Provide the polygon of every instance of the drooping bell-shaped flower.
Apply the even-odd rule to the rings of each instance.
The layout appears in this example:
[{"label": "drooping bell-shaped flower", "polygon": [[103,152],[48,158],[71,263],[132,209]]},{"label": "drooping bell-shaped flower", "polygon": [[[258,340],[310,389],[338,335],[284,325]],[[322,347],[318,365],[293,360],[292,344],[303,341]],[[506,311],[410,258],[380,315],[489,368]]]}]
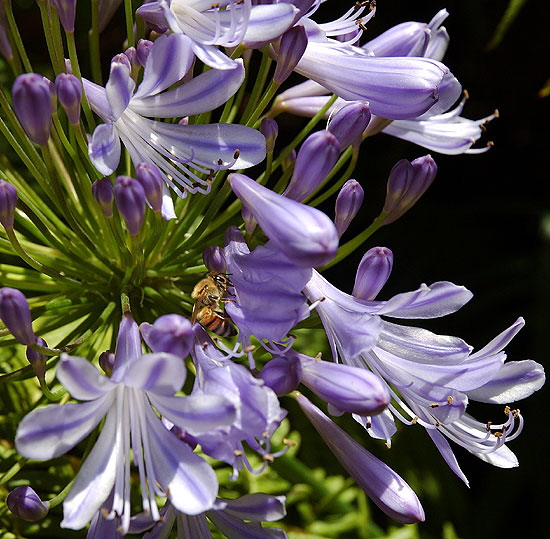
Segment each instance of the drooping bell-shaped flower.
[{"label": "drooping bell-shaped flower", "polygon": [[160,212],[162,208],[163,186],[163,175],[157,166],[152,163],[139,163],[136,167],[136,178],[143,188],[148,203],[155,212]]},{"label": "drooping bell-shaped flower", "polygon": [[145,190],[139,182],[133,178],[125,176],[118,176],[115,183],[114,193],[117,207],[125,222],[131,236],[136,236],[141,228],[145,216],[146,200]]},{"label": "drooping bell-shaped flower", "polygon": [[41,146],[45,145],[49,140],[52,120],[52,99],[49,81],[40,75],[35,73],[25,73],[17,77],[12,88],[12,98],[14,110],[26,133],[31,140]]},{"label": "drooping bell-shaped flower", "polygon": [[306,267],[313,267],[322,265],[334,258],[338,245],[338,237],[336,229],[331,220],[323,213],[316,209],[279,195],[242,174],[233,174],[229,176],[229,181],[233,191],[250,211],[264,232],[279,250],[287,256],[292,263]]},{"label": "drooping bell-shaped flower", "polygon": [[64,512],[63,527],[77,529],[86,526],[108,499],[112,500],[105,512],[108,518],[120,518],[119,532],[123,534],[128,531],[130,522],[130,458],[138,469],[142,491],[144,509],[155,521],[160,518],[155,496],[167,497],[178,510],[188,514],[199,514],[212,507],[217,493],[217,481],[213,469],[185,443],[181,441],[163,425],[157,414],[194,436],[213,430],[230,427],[235,418],[235,408],[225,397],[204,393],[198,398],[193,396],[175,397],[185,381],[186,369],[180,357],[164,353],[143,354],[137,325],[128,313],[123,319],[119,330],[114,367],[110,378],[103,377],[87,359],[63,355],[57,367],[57,377],[73,397],[85,402],[49,406],[34,410],[21,421],[16,436],[16,447],[21,454],[37,460],[47,460],[63,454],[84,438],[105,418],[99,438],[83,463],[63,504]]},{"label": "drooping bell-shaped flower", "polygon": [[410,162],[404,159],[399,161],[392,169],[388,178],[386,198],[383,209],[383,212],[387,214],[384,219],[384,224],[388,224],[398,219],[414,205],[429,187],[433,181],[437,173],[437,167],[435,162],[429,154]]},{"label": "drooping bell-shaped flower", "polygon": [[308,400],[305,396],[298,394],[296,399],[302,410],[317,431],[335,456],[350,475],[381,510],[393,519],[402,523],[411,523],[423,521],[425,517],[422,507],[416,495],[409,485],[395,472],[385,464],[370,453],[339,427]]},{"label": "drooping bell-shaped flower", "polygon": [[326,178],[336,163],[340,155],[341,145],[337,137],[330,130],[322,130],[314,133],[306,138],[298,152],[292,176],[283,196],[301,202],[314,192]]},{"label": "drooping bell-shaped flower", "polygon": [[16,289],[8,287],[4,287],[0,289],[0,318],[17,342],[27,345],[35,344],[35,335],[32,328],[32,321],[30,309],[27,301],[23,293]]},{"label": "drooping bell-shaped flower", "polygon": [[49,511],[49,502],[43,502],[35,491],[29,486],[18,486],[8,494],[6,501],[8,508],[14,515],[23,520],[30,522],[37,522],[45,518]]},{"label": "drooping bell-shaped flower", "polygon": [[1,179],[0,180],[0,222],[6,230],[12,230],[14,225],[15,211],[18,198],[17,191],[15,187],[9,183]]},{"label": "drooping bell-shaped flower", "polygon": [[349,179],[342,187],[337,197],[335,204],[335,224],[339,238],[345,232],[358,212],[363,202],[364,196],[364,191],[360,184],[355,179]]},{"label": "drooping bell-shaped flower", "polygon": [[266,152],[269,153],[273,152],[275,146],[275,142],[277,138],[279,129],[277,122],[273,119],[268,117],[264,117],[261,121],[259,130],[264,136],[266,140]]}]

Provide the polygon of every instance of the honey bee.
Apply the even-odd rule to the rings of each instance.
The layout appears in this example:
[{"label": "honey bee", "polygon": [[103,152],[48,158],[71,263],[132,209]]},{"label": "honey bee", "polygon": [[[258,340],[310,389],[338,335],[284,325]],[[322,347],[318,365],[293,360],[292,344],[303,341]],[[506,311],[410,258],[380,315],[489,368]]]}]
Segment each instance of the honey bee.
[{"label": "honey bee", "polygon": [[237,331],[230,317],[226,314],[225,309],[221,304],[225,301],[228,286],[231,286],[231,283],[226,275],[218,272],[209,272],[206,277],[200,280],[193,289],[191,296],[195,301],[193,308],[191,320],[192,323],[197,322],[206,329],[222,337],[230,337],[236,335]]}]

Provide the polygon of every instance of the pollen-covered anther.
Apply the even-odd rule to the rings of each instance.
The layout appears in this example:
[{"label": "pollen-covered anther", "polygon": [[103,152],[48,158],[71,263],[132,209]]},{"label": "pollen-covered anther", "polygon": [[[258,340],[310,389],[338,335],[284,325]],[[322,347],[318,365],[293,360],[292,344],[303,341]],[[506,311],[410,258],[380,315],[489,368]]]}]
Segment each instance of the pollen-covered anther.
[{"label": "pollen-covered anther", "polygon": [[413,425],[417,423],[419,419],[418,416],[416,416],[412,418],[411,423],[412,425],[413,423]]},{"label": "pollen-covered anther", "polygon": [[234,452],[233,452],[236,457],[239,457],[243,455],[244,453],[244,451],[240,450],[234,450]]},{"label": "pollen-covered anther", "polygon": [[265,462],[269,462],[270,463],[274,462],[275,458],[272,455],[268,454],[264,454],[262,457]]},{"label": "pollen-covered anther", "polygon": [[244,353],[250,353],[255,351],[256,350],[256,346],[254,345],[247,345],[243,350]]},{"label": "pollen-covered anther", "polygon": [[240,150],[238,149],[236,149],[233,156],[235,160],[239,158],[240,154]]},{"label": "pollen-covered anther", "polygon": [[447,399],[447,403],[450,405],[454,404],[453,403],[453,398],[452,396],[448,396]]},{"label": "pollen-covered anther", "polygon": [[509,415],[511,410],[510,407],[511,406],[506,405],[504,409],[504,411],[505,415]]},{"label": "pollen-covered anther", "polygon": [[511,410],[511,414],[512,414],[514,418],[518,418],[520,415],[520,410],[518,409],[513,409],[515,410]]},{"label": "pollen-covered anther", "polygon": [[492,434],[497,438],[499,438],[503,436],[503,432],[499,431],[495,432]]},{"label": "pollen-covered anther", "polygon": [[319,362],[322,360],[322,352],[320,352],[316,354],[315,359],[318,363]]},{"label": "pollen-covered anther", "polygon": [[298,444],[297,443],[289,439],[285,438],[283,438],[283,444],[288,447],[294,447]]},{"label": "pollen-covered anther", "polygon": [[433,402],[429,404],[430,408],[435,408],[439,407],[439,404],[434,402]]}]

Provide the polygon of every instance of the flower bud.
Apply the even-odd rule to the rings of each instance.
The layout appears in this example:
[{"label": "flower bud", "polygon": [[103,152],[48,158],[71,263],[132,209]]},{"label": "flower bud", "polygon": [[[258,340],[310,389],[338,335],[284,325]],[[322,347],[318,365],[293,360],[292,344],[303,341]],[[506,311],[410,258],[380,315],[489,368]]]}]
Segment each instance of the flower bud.
[{"label": "flower bud", "polygon": [[0,53],[6,60],[11,61],[13,58],[13,54],[7,33],[6,32],[6,28],[0,18]]},{"label": "flower bud", "polygon": [[327,130],[334,134],[339,141],[341,150],[343,150],[353,144],[360,143],[362,134],[367,127],[371,117],[370,110],[367,102],[359,101],[356,101],[347,103],[335,112],[328,125]]},{"label": "flower bud", "polygon": [[224,252],[223,248],[219,246],[209,246],[204,249],[202,257],[205,265],[210,271],[221,273],[226,273],[226,264]]},{"label": "flower bud", "polygon": [[113,215],[114,189],[110,179],[108,177],[104,177],[93,182],[92,187],[92,193],[95,199],[100,206],[102,211],[107,218],[111,218]]},{"label": "flower bud", "polygon": [[383,224],[388,224],[396,220],[409,210],[418,200],[431,184],[437,172],[437,168],[436,164],[429,154],[415,160],[409,163],[407,160],[400,160],[392,169],[390,173],[387,185],[387,192],[383,212],[389,213],[384,220]]},{"label": "flower bud", "polygon": [[6,230],[12,230],[14,225],[15,210],[17,202],[17,191],[15,187],[4,180],[0,179],[0,222]]},{"label": "flower bud", "polygon": [[[47,358],[47,356],[41,353],[36,351],[29,347],[27,347],[26,354],[27,359],[33,368],[36,375],[39,380],[44,380],[45,376],[45,369]],[[35,337],[35,343],[41,346],[47,347],[47,343],[43,338],[39,337]]]},{"label": "flower bud", "polygon": [[386,282],[391,272],[393,264],[393,254],[390,249],[383,247],[374,247],[367,251],[359,263],[352,295],[360,299],[371,300],[375,298]]},{"label": "flower bud", "polygon": [[51,95],[49,81],[40,75],[33,73],[27,73],[18,76],[15,81],[12,88],[12,98],[14,110],[23,128],[30,139],[37,144],[42,146],[46,144],[49,138],[52,119],[52,110]]},{"label": "flower bud", "polygon": [[296,389],[300,383],[302,376],[302,365],[298,355],[290,352],[282,356],[278,356],[266,363],[259,376],[264,380],[265,384],[273,390],[278,396],[287,394]]},{"label": "flower bud", "polygon": [[403,523],[412,523],[425,520],[425,515],[423,509],[416,495],[409,485],[394,471],[364,448],[324,414],[304,396],[299,394],[296,399],[305,415],[323,439],[334,455],[350,475],[382,511],[396,521]]},{"label": "flower bud", "polygon": [[278,135],[278,125],[276,121],[271,118],[266,117],[261,120],[259,131],[265,136],[266,142],[266,152],[269,153],[273,152],[275,144],[276,139]]},{"label": "flower bud", "polygon": [[137,59],[141,65],[141,66],[145,67],[146,62],[153,43],[152,41],[145,39],[140,39],[138,42],[136,52],[137,50]]},{"label": "flower bud", "polygon": [[355,179],[349,179],[342,187],[338,195],[335,205],[335,224],[339,237],[341,237],[357,214],[362,204],[364,197],[364,191],[360,184]]},{"label": "flower bud", "polygon": [[296,151],[293,149],[285,158],[282,162],[281,164],[283,172],[285,172],[290,169],[293,169],[296,163]]},{"label": "flower bud", "polygon": [[0,288],[0,318],[18,343],[28,345],[35,344],[35,336],[32,327],[32,323],[30,309],[27,301],[24,295],[19,290],[7,287]]},{"label": "flower bud", "polygon": [[110,377],[114,369],[115,357],[115,353],[109,350],[108,350],[100,354],[99,359],[99,365],[105,373]]},{"label": "flower bud", "polygon": [[145,341],[152,351],[156,353],[163,352],[173,354],[183,359],[190,353],[195,341],[194,335],[190,321],[186,318],[176,314],[162,315],[152,324],[145,323],[140,326],[141,333]]},{"label": "flower bud", "polygon": [[80,118],[82,91],[82,84],[78,78],[74,75],[65,73],[61,73],[56,77],[55,84],[58,99],[68,117],[71,124],[76,126],[79,122]]},{"label": "flower bud", "polygon": [[278,49],[278,56],[277,63],[273,79],[276,84],[280,84],[288,78],[304,54],[308,41],[306,30],[303,26],[299,25],[291,28],[282,35]]},{"label": "flower bud", "polygon": [[336,163],[340,155],[340,144],[337,138],[327,130],[314,133],[307,138],[302,145],[298,153],[292,177],[283,195],[288,198],[301,202],[316,190],[322,182],[328,175]]},{"label": "flower bud", "polygon": [[311,267],[324,265],[333,258],[338,247],[338,238],[335,226],[325,214],[318,210],[275,193],[242,174],[234,173],[229,176],[230,185],[234,192],[249,209],[266,235],[270,238],[277,248],[287,256],[296,266]]},{"label": "flower bud", "polygon": [[9,492],[6,502],[8,507],[12,513],[21,519],[30,522],[36,522],[45,518],[49,510],[49,503],[42,501],[34,490],[29,486],[20,486]]},{"label": "flower bud", "polygon": [[115,198],[117,207],[127,226],[130,235],[135,236],[138,234],[144,219],[146,203],[145,202],[146,198],[144,189],[138,181],[130,177],[124,176],[120,176],[116,178],[115,189]]},{"label": "flower bud", "polygon": [[49,0],[49,3],[54,6],[56,10],[61,23],[66,32],[74,33],[75,26],[76,4],[76,0]]},{"label": "flower bud", "polygon": [[136,178],[143,188],[145,193],[146,198],[153,210],[157,213],[161,212],[162,206],[163,184],[163,176],[160,170],[154,163],[148,162],[141,162],[136,167]]},{"label": "flower bud", "polygon": [[389,405],[391,398],[386,384],[375,374],[362,368],[308,358],[302,361],[302,383],[324,400],[344,412],[356,413],[360,415],[375,415],[380,413]]}]

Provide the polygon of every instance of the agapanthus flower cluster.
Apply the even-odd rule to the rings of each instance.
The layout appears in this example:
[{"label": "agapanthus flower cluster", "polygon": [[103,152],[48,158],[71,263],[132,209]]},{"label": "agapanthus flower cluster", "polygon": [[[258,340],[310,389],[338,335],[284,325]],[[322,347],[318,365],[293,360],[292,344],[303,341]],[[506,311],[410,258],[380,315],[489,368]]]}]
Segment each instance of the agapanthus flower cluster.
[{"label": "agapanthus flower cluster", "polygon": [[[452,449],[458,444],[489,464],[507,468],[519,465],[508,444],[523,431],[523,415],[510,405],[541,388],[545,372],[535,360],[506,361],[505,348],[524,324],[522,317],[476,352],[461,338],[410,325],[408,320],[446,317],[473,298],[467,288],[443,281],[378,300],[394,264],[391,249],[371,246],[371,235],[417,206],[438,173],[432,155],[400,160],[388,171],[386,199],[374,221],[352,237],[351,226],[359,221],[368,181],[353,174],[366,139],[382,131],[440,153],[473,153],[484,122],[462,118],[462,86],[442,60],[449,42],[443,9],[428,23],[406,22],[374,38],[365,29],[377,9],[374,2],[358,2],[331,21],[316,20],[322,0],[250,1],[152,0],[132,12],[131,2],[93,1],[91,17],[80,2],[41,0],[26,12],[6,1],[0,5],[0,50],[11,70],[11,91],[2,90],[0,131],[9,148],[0,163],[0,254],[0,326],[5,459],[0,484],[5,485],[10,518],[0,512],[0,535],[31,522],[45,535],[58,527],[85,531],[89,538],[126,536],[208,538],[215,532],[230,538],[285,538],[285,501],[295,482],[316,480],[300,458],[294,414],[310,422],[332,455],[380,510],[398,523],[409,524],[429,518],[410,484],[368,449],[391,444],[399,423],[423,427],[451,469],[467,483]],[[28,16],[41,18],[51,65],[33,68],[30,54],[35,44],[22,41],[17,22]],[[358,249],[365,250],[351,293],[336,288],[322,273]],[[470,400],[499,404],[505,419],[481,423],[467,411]],[[275,118],[283,111],[311,117],[300,132],[282,134]],[[343,416],[353,417],[367,432],[360,444],[345,431]],[[90,25],[88,63],[75,36],[87,15]],[[107,32],[120,48],[107,62],[102,37]],[[312,335],[325,334],[329,347],[323,355]],[[289,77],[307,79],[290,88]]]}]

